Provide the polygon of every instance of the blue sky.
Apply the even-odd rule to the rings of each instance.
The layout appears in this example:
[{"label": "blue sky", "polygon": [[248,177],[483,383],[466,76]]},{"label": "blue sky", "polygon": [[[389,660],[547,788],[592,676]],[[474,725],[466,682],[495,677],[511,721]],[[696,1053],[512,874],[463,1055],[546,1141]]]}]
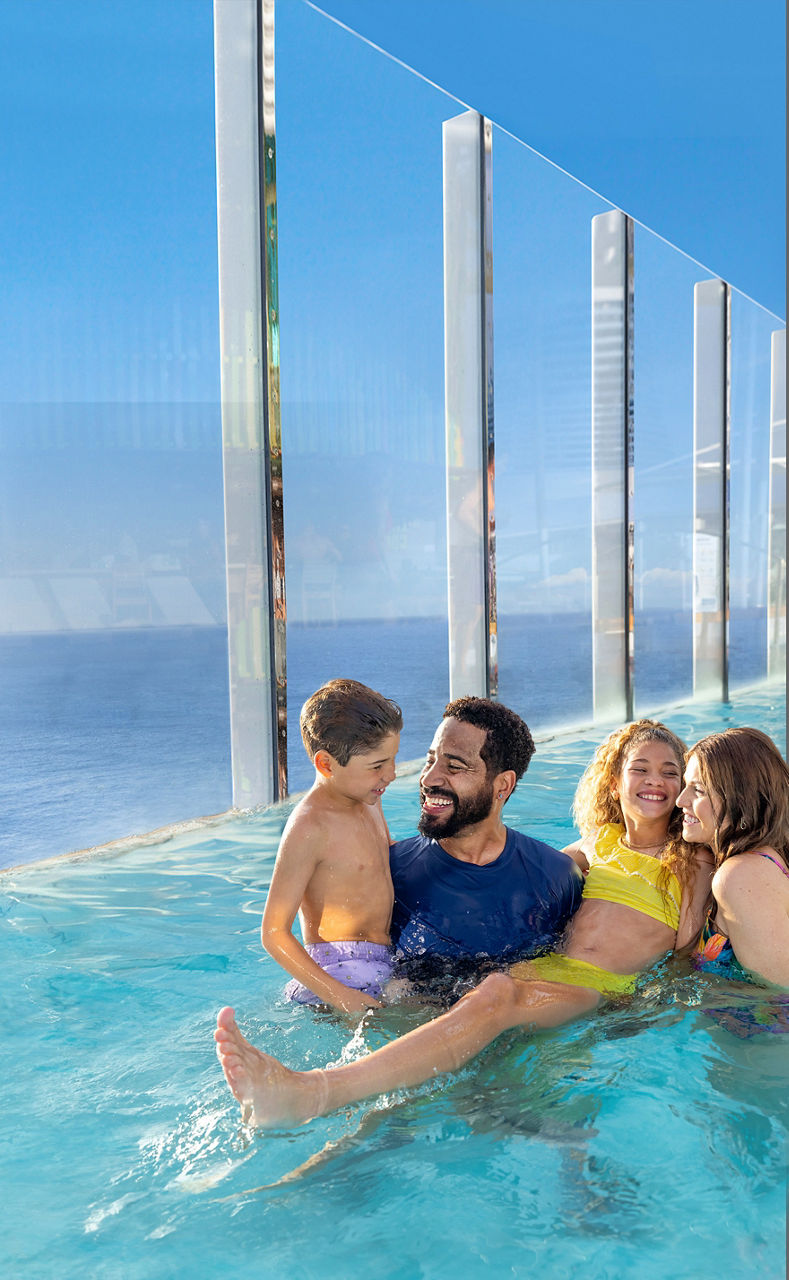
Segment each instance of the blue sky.
[{"label": "blue sky", "polygon": [[785,316],[785,21],[783,0],[396,0],[326,0],[323,8],[488,116],[769,309]]},{"label": "blue sky", "polygon": [[[161,314],[168,312],[167,329],[180,326],[186,352],[210,342],[216,327],[215,220],[211,0],[4,0],[0,8],[0,103],[6,125],[0,143],[4,180],[0,209],[5,314],[13,317],[4,334],[1,379],[9,399],[108,399],[133,395],[185,397],[174,375],[183,365],[153,371]],[[778,0],[386,0],[327,0],[328,10],[497,122],[780,316],[784,311],[784,16]],[[144,352],[143,387],[97,348],[93,319],[100,309],[103,333]],[[216,377],[203,363],[185,396],[202,399],[215,394]],[[293,0],[282,0],[280,28],[286,28],[286,10],[302,7]],[[57,341],[44,348],[37,336],[55,328]],[[54,370],[53,348],[65,352],[61,368]],[[69,346],[80,338],[79,359],[70,360]],[[315,123],[300,119],[305,134]]]},{"label": "blue sky", "polygon": [[[220,567],[222,531],[211,0],[2,0],[0,8],[1,234],[4,255],[0,381],[5,399],[35,406],[2,415],[0,445],[16,462],[4,470],[0,555],[12,571],[110,572],[128,546],[149,566],[203,562],[207,538]],[[338,611],[443,612],[443,406],[441,124],[457,105],[295,0],[282,0],[279,11],[278,132],[283,399],[289,562],[296,581],[316,546],[312,525],[320,514],[346,574]],[[331,12],[521,138],[764,305],[783,309],[783,13],[776,0],[477,0],[329,0]],[[602,204],[503,136],[494,144],[497,449],[502,460],[520,450],[524,422],[537,439],[559,438],[554,423],[588,447],[588,225]],[[640,420],[665,452],[667,422],[678,467],[688,453],[691,263],[638,246],[639,264],[662,328],[683,333],[683,361],[648,351],[646,319],[638,386]],[[507,529],[502,502],[500,547],[513,547],[513,581],[524,582],[532,529]],[[764,401],[764,340],[759,389],[746,377],[743,402]],[[292,616],[299,616],[299,588],[292,591]],[[561,521],[561,494],[550,506]],[[358,458],[352,482],[346,458]]]},{"label": "blue sky", "polygon": [[[3,253],[0,332],[0,478],[0,628],[52,632],[220,621],[225,600],[211,0],[0,0],[0,241]],[[289,619],[443,617],[446,607],[441,126],[457,105],[295,0],[281,0],[278,23],[282,60],[277,82],[284,478]],[[779,0],[324,0],[332,13],[489,117],[764,305],[783,312],[783,12]],[[518,681],[539,679],[538,650],[526,651],[518,617],[589,609],[589,222],[604,204],[511,139],[494,138],[494,240],[498,591],[502,698],[530,699]],[[636,330],[638,611],[670,605],[687,640],[683,677],[667,689],[672,697],[689,693],[692,289],[702,271],[653,237],[637,234],[639,313]],[[733,602],[758,608],[763,598],[763,469],[771,323],[757,308],[738,308],[734,357],[732,527]],[[350,625],[334,633],[330,669],[395,680],[391,664],[365,639]],[[290,688],[312,688],[317,679],[307,647],[289,647]],[[423,695],[398,674],[392,690],[417,724]],[[431,679],[414,677],[428,700],[444,693],[443,664]],[[426,671],[422,640],[400,655],[410,672]],[[587,689],[591,673],[584,654],[572,658],[571,679]],[[655,667],[648,631],[636,675]]]}]

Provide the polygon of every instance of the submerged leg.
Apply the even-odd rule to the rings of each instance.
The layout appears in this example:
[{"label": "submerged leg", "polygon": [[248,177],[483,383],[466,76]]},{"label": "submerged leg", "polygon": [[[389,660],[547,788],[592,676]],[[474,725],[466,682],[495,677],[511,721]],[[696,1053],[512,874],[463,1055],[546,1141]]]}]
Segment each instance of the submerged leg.
[{"label": "submerged leg", "polygon": [[358,1061],[325,1071],[293,1072],[251,1046],[236,1027],[231,1010],[223,1010],[218,1018],[217,1049],[228,1083],[248,1123],[265,1127],[299,1122],[372,1095],[417,1085],[436,1075],[457,1070],[507,1029],[520,1025],[533,1029],[554,1027],[592,1010],[601,1001],[598,993],[590,989],[540,981],[519,981],[501,973],[491,975],[445,1014],[386,1045]]}]

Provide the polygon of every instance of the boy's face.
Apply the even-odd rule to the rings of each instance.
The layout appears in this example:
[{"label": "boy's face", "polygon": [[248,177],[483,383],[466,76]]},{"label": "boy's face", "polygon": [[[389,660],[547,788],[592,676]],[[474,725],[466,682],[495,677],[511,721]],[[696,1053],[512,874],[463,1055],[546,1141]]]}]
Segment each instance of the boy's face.
[{"label": "boy's face", "polygon": [[373,806],[380,800],[386,788],[395,778],[395,758],[399,747],[400,733],[392,733],[387,735],[373,748],[351,757],[346,765],[341,766],[332,758],[331,775],[335,787],[346,797]]}]

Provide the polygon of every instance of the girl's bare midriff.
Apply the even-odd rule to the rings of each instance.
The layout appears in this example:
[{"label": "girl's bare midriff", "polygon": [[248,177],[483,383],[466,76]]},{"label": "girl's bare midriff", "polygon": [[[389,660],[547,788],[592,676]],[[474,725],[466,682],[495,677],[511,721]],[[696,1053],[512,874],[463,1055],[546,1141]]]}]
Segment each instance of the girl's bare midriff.
[{"label": "girl's bare midriff", "polygon": [[676,935],[670,927],[622,904],[587,899],[583,901],[570,926],[565,943],[561,949],[568,957],[585,961],[615,973],[630,974],[648,966],[673,947]]}]

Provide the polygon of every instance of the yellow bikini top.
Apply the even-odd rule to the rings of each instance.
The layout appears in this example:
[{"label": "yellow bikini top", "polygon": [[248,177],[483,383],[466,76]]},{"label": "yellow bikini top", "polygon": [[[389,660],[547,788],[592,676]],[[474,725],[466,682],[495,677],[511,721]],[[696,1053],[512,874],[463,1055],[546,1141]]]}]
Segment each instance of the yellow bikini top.
[{"label": "yellow bikini top", "polygon": [[659,859],[631,849],[623,843],[624,827],[619,824],[607,824],[598,830],[594,849],[588,857],[590,869],[585,882],[583,894],[584,898],[599,899],[628,906],[666,925],[674,931],[678,929],[682,892],[681,887],[675,875],[671,873],[664,893],[658,886],[657,882],[661,867]]}]

